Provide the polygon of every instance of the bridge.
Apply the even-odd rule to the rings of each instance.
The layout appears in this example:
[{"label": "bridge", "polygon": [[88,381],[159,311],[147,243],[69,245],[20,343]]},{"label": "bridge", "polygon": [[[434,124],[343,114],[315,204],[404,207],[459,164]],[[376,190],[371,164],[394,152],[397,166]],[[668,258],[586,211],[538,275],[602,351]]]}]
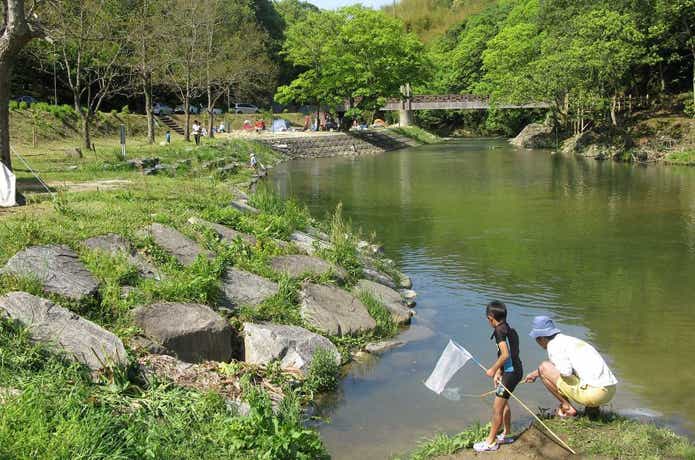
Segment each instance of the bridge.
[{"label": "bridge", "polygon": [[411,95],[410,90],[408,83],[401,88],[402,98],[390,98],[382,108],[383,111],[399,111],[399,124],[406,127],[412,123],[412,111],[417,110],[488,110],[493,107],[503,109],[526,109],[549,108],[550,104],[543,102],[535,102],[523,104],[499,103],[491,104],[489,97],[469,94],[425,95]]},{"label": "bridge", "polygon": [[492,107],[504,109],[524,109],[549,108],[550,104],[543,102],[520,104],[499,103],[491,104],[489,97],[466,94],[451,94],[447,95],[418,95],[403,99],[392,98],[388,100],[381,110],[387,111],[418,110],[487,110]]}]

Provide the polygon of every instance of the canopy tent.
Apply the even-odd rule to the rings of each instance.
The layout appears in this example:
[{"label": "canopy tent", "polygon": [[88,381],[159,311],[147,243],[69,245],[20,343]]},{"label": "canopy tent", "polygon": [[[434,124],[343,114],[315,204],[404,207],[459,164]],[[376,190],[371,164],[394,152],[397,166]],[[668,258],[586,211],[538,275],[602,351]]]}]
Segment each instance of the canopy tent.
[{"label": "canopy tent", "polygon": [[285,119],[280,118],[278,119],[274,119],[272,125],[272,132],[278,132],[289,131],[291,126],[289,121]]}]

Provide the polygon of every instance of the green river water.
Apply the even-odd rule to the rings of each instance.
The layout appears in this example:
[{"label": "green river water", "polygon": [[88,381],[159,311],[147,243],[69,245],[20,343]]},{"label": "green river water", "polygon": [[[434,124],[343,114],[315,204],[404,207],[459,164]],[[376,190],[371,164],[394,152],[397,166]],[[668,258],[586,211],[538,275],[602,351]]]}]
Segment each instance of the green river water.
[{"label": "green river water", "polygon": [[[652,418],[689,435],[695,432],[695,263],[695,168],[651,166],[647,167],[553,156],[546,151],[517,150],[501,140],[465,140],[415,148],[371,157],[306,160],[284,163],[272,171],[272,185],[281,193],[306,202],[314,215],[322,217],[342,201],[345,214],[366,233],[375,232],[387,251],[413,279],[419,300],[412,326],[401,335],[408,343],[372,361],[352,366],[338,393],[322,409],[321,433],[334,459],[384,459],[412,448],[423,438],[439,432],[458,432],[471,422],[488,419],[491,401],[465,395],[486,392],[491,384],[474,365],[469,365],[454,378],[448,398],[435,395],[422,384],[451,336],[488,364],[496,358],[484,312],[484,304],[493,298],[505,301],[510,309],[509,323],[519,331],[525,372],[534,368],[545,354],[527,335],[534,314],[551,314],[566,333],[587,339],[601,351],[621,383],[611,408],[630,415]],[[520,386],[516,393],[531,407],[555,407],[553,399],[536,384]],[[519,426],[530,418],[512,402],[512,416]]]}]

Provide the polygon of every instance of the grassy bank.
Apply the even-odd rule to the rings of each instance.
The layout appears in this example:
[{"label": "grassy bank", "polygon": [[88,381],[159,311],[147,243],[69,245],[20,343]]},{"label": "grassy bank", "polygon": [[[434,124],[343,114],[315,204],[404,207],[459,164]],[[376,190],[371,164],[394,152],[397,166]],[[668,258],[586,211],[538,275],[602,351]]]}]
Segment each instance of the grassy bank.
[{"label": "grassy bank", "polygon": [[[49,298],[120,336],[130,353],[132,365],[112,370],[94,383],[84,370],[28,342],[27,332],[3,322],[0,328],[0,458],[264,458],[269,459],[326,458],[325,451],[316,432],[304,428],[300,405],[311,402],[318,393],[335,389],[340,370],[328,356],[315,358],[306,379],[282,372],[276,364],[261,368],[236,361],[219,366],[219,375],[242,382],[243,398],[251,405],[251,414],[242,417],[216,393],[177,387],[164,381],[147,384],[138,378],[132,339],[139,331],[129,313],[137,306],[159,301],[185,301],[202,303],[214,308],[221,306],[219,278],[226,267],[235,266],[279,282],[280,291],[257,308],[239,308],[229,320],[238,332],[244,321],[270,321],[308,327],[299,314],[299,282],[270,270],[270,257],[297,251],[287,240],[293,230],[318,227],[330,236],[332,248],[319,251],[320,256],[345,268],[349,275],[344,287],[350,289],[362,268],[357,248],[358,235],[337,209],[330,221],[316,221],[299,202],[282,200],[262,188],[249,201],[261,211],[258,215],[244,214],[230,207],[237,185],[247,183],[253,172],[244,165],[252,151],[268,166],[280,160],[273,151],[251,140],[207,141],[197,148],[180,141],[167,146],[130,145],[129,158],[157,157],[166,168],[155,175],[147,175],[120,158],[109,137],[97,139],[98,150],[78,159],[59,152],[32,150],[26,158],[44,180],[54,185],[56,197],[31,191],[37,186],[30,172],[16,161],[19,186],[24,189],[29,205],[0,213],[0,266],[24,247],[43,244],[66,244],[72,248],[101,284],[98,298],[79,302],[44,293],[37,281],[0,274],[0,295],[18,289]],[[202,258],[185,268],[139,231],[154,221],[174,227],[216,255],[212,260]],[[88,237],[116,232],[131,241],[165,276],[161,281],[141,278],[124,257],[112,257],[88,249],[81,243]],[[398,330],[383,305],[373,299],[364,299],[379,325],[375,331],[355,336],[331,337],[345,357],[368,342],[391,336]],[[227,225],[256,237],[256,245],[239,240],[226,245],[205,229],[187,223],[191,216]],[[274,413],[266,384],[278,389],[285,397]],[[225,164],[240,163],[239,168],[222,173],[217,168],[222,158]],[[103,180],[125,180],[119,188],[106,189]],[[96,187],[73,193],[75,184],[94,183]],[[328,276],[310,278],[315,282],[332,283]],[[2,388],[20,391],[5,398]],[[133,286],[124,295],[123,286]]]},{"label": "grassy bank", "polygon": [[432,144],[442,142],[443,139],[435,134],[416,126],[409,126],[407,127],[395,127],[388,129],[396,133],[407,137],[415,140],[423,144]]},{"label": "grassy bank", "polygon": [[[582,416],[575,419],[564,420],[556,418],[544,420],[546,424],[575,450],[579,456],[590,458],[626,458],[655,459],[678,458],[691,459],[695,458],[695,445],[686,438],[678,435],[669,429],[652,424],[633,420],[609,413],[594,421]],[[414,450],[402,459],[423,460],[442,458],[459,459],[473,458],[472,445],[487,436],[489,426],[473,425],[459,434],[451,435],[442,434],[423,442]],[[569,453],[557,445],[548,437],[543,435],[544,429],[535,425],[525,433],[511,446],[502,446],[498,452],[487,455],[503,458],[534,458],[543,451],[546,458],[565,458]]]}]

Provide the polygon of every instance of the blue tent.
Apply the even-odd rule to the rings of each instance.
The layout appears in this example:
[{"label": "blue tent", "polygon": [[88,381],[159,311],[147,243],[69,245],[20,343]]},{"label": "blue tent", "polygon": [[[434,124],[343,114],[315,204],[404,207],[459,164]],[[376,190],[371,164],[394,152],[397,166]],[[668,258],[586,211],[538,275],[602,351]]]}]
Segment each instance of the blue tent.
[{"label": "blue tent", "polygon": [[289,121],[284,119],[274,119],[272,125],[272,131],[273,133],[278,132],[289,131],[291,126]]}]

